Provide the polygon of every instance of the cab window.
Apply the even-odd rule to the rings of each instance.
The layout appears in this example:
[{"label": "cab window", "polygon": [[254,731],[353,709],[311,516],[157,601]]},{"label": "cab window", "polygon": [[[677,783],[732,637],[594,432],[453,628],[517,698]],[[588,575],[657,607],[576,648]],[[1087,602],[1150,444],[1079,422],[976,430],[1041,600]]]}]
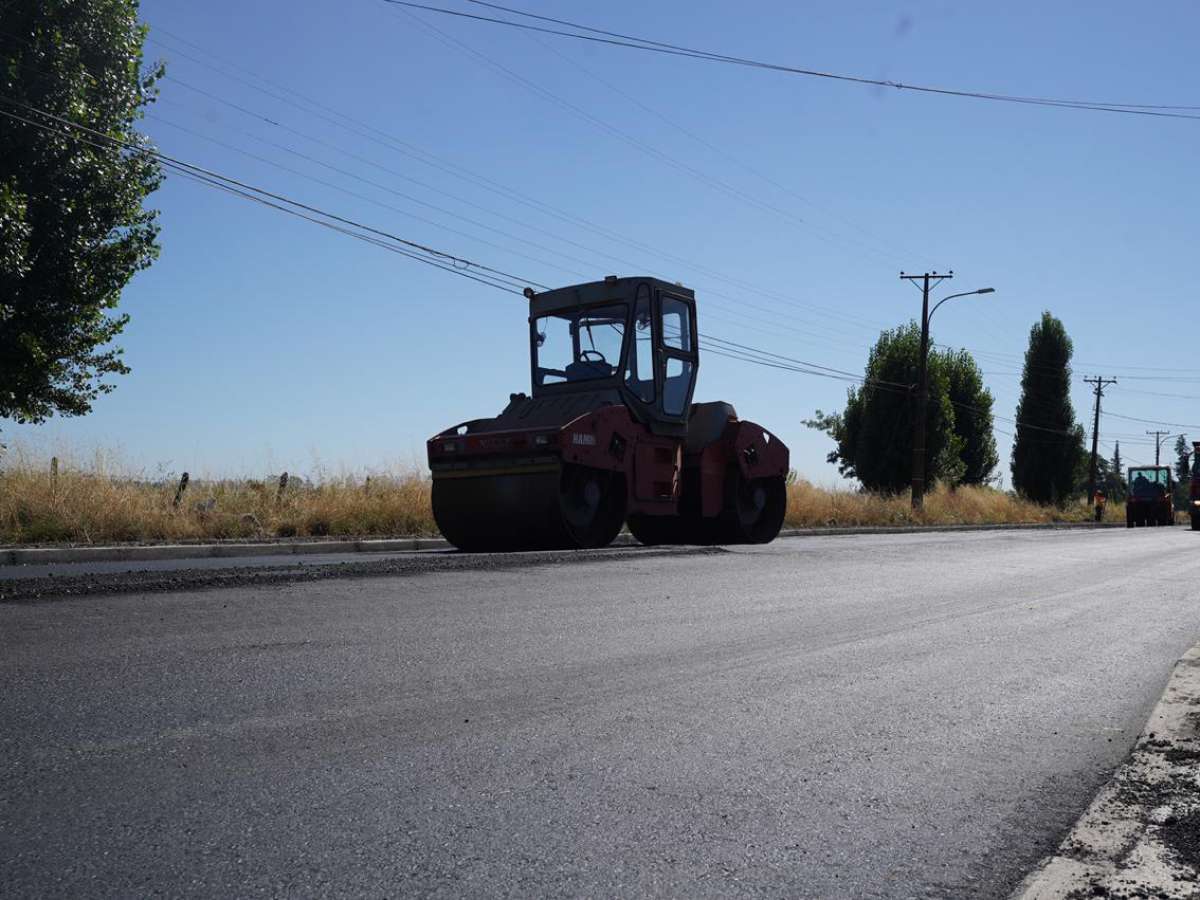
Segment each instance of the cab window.
[{"label": "cab window", "polygon": [[683,301],[665,294],[662,299],[663,342],[666,347],[688,353],[692,352],[691,325],[690,306]]},{"label": "cab window", "polygon": [[626,384],[637,398],[646,403],[653,403],[655,399],[654,366],[654,353],[651,302],[647,293],[636,304],[631,332],[632,342],[626,373]]},{"label": "cab window", "polygon": [[688,360],[684,360],[674,357],[669,357],[666,362],[663,401],[663,412],[673,416],[684,414],[691,386],[693,363]]},{"label": "cab window", "polygon": [[535,383],[541,385],[609,378],[619,371],[626,326],[627,305],[615,304],[582,310],[572,309],[540,317],[535,322]]}]

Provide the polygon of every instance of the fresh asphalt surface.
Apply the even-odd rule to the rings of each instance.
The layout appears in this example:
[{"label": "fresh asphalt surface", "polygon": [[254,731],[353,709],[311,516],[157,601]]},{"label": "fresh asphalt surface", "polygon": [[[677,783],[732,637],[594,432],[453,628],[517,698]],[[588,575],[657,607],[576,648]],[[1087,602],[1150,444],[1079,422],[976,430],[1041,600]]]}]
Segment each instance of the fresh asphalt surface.
[{"label": "fresh asphalt surface", "polygon": [[202,590],[167,590],[0,604],[0,895],[579,896],[1002,897],[1056,842],[1128,750],[1165,683],[1171,663],[1200,638],[1200,535],[1177,528],[796,538],[730,552],[528,556],[518,565],[450,566],[455,554],[393,574]]},{"label": "fresh asphalt surface", "polygon": [[[242,557],[216,557],[131,561],[93,561],[66,563],[41,563],[14,565],[0,565],[0,582],[30,578],[69,577],[81,574],[118,574],[136,571],[172,572],[191,569],[214,570],[227,570],[231,568],[248,568],[283,567],[294,568],[361,563],[366,561],[405,559],[415,554],[411,551],[337,553],[293,555],[273,555]],[[447,553],[452,551],[420,551],[423,555]]]}]

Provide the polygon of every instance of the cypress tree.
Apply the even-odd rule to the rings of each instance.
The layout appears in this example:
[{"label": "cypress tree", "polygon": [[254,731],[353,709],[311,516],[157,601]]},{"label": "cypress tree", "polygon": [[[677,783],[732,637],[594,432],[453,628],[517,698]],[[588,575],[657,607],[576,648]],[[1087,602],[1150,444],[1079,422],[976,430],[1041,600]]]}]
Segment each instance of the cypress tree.
[{"label": "cypress tree", "polygon": [[1017,492],[1035,502],[1062,504],[1072,495],[1077,469],[1083,458],[1083,430],[1076,422],[1070,395],[1071,361],[1073,345],[1062,323],[1047,311],[1031,329],[1022,378],[1022,395],[1016,411],[1017,425],[1011,461],[1013,485]]},{"label": "cypress tree", "polygon": [[1122,458],[1120,453],[1119,440],[1114,445],[1114,453],[1108,468],[1107,476],[1104,483],[1109,501],[1119,502],[1125,499],[1127,492]]},{"label": "cypress tree", "polygon": [[1179,434],[1174,446],[1177,460],[1175,466],[1175,472],[1176,476],[1179,481],[1185,481],[1189,478],[1191,470],[1191,462],[1192,450],[1185,434]]}]

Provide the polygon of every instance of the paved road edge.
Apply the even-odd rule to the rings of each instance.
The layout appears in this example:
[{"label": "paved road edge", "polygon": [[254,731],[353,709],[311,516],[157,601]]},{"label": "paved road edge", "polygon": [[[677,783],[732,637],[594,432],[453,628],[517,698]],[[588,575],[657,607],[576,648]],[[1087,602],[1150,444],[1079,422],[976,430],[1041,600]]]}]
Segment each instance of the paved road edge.
[{"label": "paved road edge", "polygon": [[[354,553],[383,553],[448,549],[452,546],[442,538],[405,537],[401,538],[255,542],[232,542],[201,544],[123,545],[79,547],[16,547],[0,548],[0,565],[24,565],[79,562],[138,561]],[[1118,527],[1116,523],[1066,523],[963,525],[838,527],[787,529],[781,532],[780,537],[843,536],[847,535],[971,531],[1083,528],[1088,529]],[[637,545],[636,540],[623,533],[613,544],[620,545]]]},{"label": "paved road edge", "polygon": [[1058,847],[1056,853],[1044,859],[1013,893],[1010,900],[1064,900],[1082,896],[1191,898],[1197,896],[1197,859],[1194,847],[1180,856],[1176,836],[1181,832],[1194,835],[1200,815],[1200,788],[1197,783],[1197,766],[1200,757],[1200,643],[1176,662],[1164,691],[1127,760],[1116,771]]}]

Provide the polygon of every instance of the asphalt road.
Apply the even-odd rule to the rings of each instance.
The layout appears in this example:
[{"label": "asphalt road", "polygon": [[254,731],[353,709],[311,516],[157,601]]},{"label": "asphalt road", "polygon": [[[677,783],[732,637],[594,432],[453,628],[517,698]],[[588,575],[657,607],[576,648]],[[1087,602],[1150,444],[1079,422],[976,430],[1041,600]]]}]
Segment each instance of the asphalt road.
[{"label": "asphalt road", "polygon": [[386,574],[205,590],[162,590],[0,606],[0,896],[276,895],[575,896],[1001,897],[1051,848],[1128,750],[1178,657],[1200,638],[1200,535],[1180,529],[809,537],[731,552],[533,556],[501,566],[447,554],[431,565]]},{"label": "asphalt road", "polygon": [[418,553],[423,556],[447,554],[453,552],[448,550],[416,551],[408,550],[395,552],[311,553],[300,555],[275,555],[236,557],[203,557],[199,558],[125,561],[99,561],[40,563],[13,565],[0,564],[0,582],[46,577],[69,578],[81,575],[118,575],[130,572],[174,572],[190,570],[222,571],[232,568],[278,568],[301,569],[307,567],[338,565],[385,560],[399,560],[411,557]]}]

